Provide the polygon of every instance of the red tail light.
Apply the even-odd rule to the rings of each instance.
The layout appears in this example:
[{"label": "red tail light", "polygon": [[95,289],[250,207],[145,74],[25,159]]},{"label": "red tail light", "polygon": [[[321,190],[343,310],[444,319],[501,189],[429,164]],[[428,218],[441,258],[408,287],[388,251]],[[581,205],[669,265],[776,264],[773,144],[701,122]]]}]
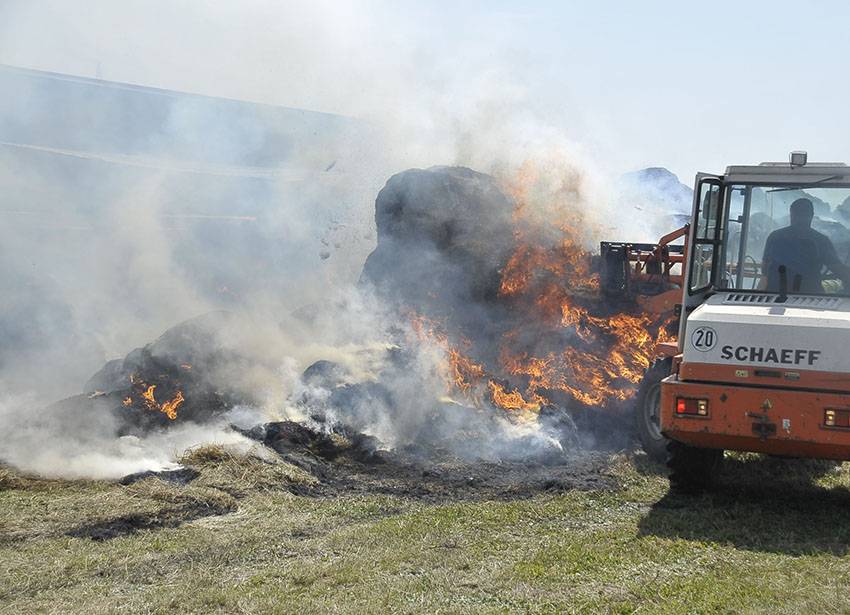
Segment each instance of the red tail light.
[{"label": "red tail light", "polygon": [[706,417],[708,416],[708,400],[702,399],[683,398],[677,398],[676,409],[676,415],[686,415]]}]

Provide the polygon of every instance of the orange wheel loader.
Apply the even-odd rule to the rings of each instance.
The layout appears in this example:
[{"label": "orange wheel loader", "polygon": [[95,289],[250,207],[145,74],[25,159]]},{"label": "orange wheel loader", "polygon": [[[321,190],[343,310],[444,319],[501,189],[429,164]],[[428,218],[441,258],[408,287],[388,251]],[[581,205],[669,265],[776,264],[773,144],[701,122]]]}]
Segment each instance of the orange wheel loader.
[{"label": "orange wheel loader", "polygon": [[[806,152],[791,152],[790,162],[728,167],[723,175],[697,173],[691,222],[681,232],[687,239],[678,249],[679,274],[673,281],[682,285],[650,298],[657,303],[678,295],[679,330],[677,343],[664,345],[639,386],[635,419],[645,451],[657,458],[666,453],[671,490],[694,492],[711,486],[725,450],[757,452],[781,456],[850,460],[850,217],[850,166],[836,163],[808,163]],[[664,261],[670,282],[670,256]]]}]

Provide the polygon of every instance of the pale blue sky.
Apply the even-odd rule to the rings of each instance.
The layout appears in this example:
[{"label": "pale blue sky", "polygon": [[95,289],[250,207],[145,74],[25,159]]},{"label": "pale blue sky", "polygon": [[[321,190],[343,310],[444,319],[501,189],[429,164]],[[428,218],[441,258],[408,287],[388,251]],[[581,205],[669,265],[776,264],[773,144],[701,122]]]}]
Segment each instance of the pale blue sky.
[{"label": "pale blue sky", "polygon": [[597,167],[616,174],[648,166],[667,166],[689,185],[696,170],[720,172],[726,165],[785,159],[791,149],[808,149],[811,160],[850,161],[850,120],[846,112],[850,5],[842,2],[603,2],[392,2],[385,0],[318,2],[163,0],[0,0],[0,63],[178,90],[333,112],[395,122],[412,132],[493,131],[510,124],[499,144],[507,148],[526,133],[537,132],[545,139],[557,134]]}]

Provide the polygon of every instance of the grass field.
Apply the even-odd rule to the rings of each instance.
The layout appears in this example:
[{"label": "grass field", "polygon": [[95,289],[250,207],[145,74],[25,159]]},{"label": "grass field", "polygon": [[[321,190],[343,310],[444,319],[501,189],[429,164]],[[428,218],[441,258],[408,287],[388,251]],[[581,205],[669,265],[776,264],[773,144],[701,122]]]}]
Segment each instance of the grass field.
[{"label": "grass field", "polygon": [[850,613],[850,465],[729,457],[720,490],[695,497],[669,496],[662,468],[641,455],[612,454],[604,473],[617,487],[613,490],[575,491],[504,501],[448,501],[440,503],[375,494],[310,497],[293,495],[289,488],[315,481],[312,476],[286,463],[273,463],[211,447],[193,452],[183,460],[200,474],[184,485],[150,477],[125,486],[114,482],[47,480],[0,469],[0,613],[584,613]]}]

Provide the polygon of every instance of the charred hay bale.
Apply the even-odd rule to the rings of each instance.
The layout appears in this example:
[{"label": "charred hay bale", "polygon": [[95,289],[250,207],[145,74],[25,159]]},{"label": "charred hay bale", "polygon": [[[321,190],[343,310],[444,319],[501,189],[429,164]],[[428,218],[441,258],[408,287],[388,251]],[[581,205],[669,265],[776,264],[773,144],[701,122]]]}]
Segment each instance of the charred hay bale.
[{"label": "charred hay bale", "polygon": [[218,311],[208,313],[183,322],[170,328],[152,342],[127,354],[125,358],[109,361],[104,367],[91,377],[84,387],[84,393],[109,392],[124,388],[132,375],[136,373],[150,375],[158,370],[173,371],[181,369],[188,374],[193,371],[193,380],[201,379],[201,375],[212,371],[221,366],[237,362],[239,358],[233,351],[221,345],[218,334],[234,326],[236,318],[232,313]]},{"label": "charred hay bale", "polygon": [[221,340],[237,340],[241,323],[236,315],[221,311],[206,314],[183,322],[169,329],[153,342],[132,351],[123,359],[110,361],[89,380],[84,387],[86,394],[97,396],[119,420],[119,433],[141,435],[153,429],[166,428],[177,420],[204,423],[220,415],[235,404],[252,402],[238,386],[240,370],[250,368],[251,362],[237,350]]},{"label": "charred hay bale", "polygon": [[305,385],[309,387],[314,387],[331,388],[345,383],[351,376],[350,372],[342,365],[336,362],[327,360],[319,360],[307,367],[302,374],[302,380]]},{"label": "charred hay bale", "polygon": [[326,432],[295,421],[278,421],[255,426],[247,431],[231,424],[231,429],[248,437],[261,442],[276,452],[289,462],[315,473],[321,473],[318,466],[327,461],[333,461],[342,456],[363,463],[381,463],[382,459],[379,454],[382,444],[377,438],[347,428],[345,435],[338,430]]},{"label": "charred hay bale", "polygon": [[462,167],[439,166],[424,170],[411,169],[391,177],[376,199],[377,246],[366,260],[360,281],[371,283],[386,297],[411,306],[421,313],[439,314],[460,302],[486,302],[496,299],[503,271],[513,250],[514,240],[512,219],[513,203],[500,191],[493,177]]},{"label": "charred hay bale", "polygon": [[400,405],[384,382],[400,376],[395,370],[381,373],[382,381],[348,382],[352,374],[343,366],[333,361],[321,360],[312,364],[303,372],[302,379],[303,389],[291,398],[291,403],[312,420],[340,433],[347,436],[349,430],[355,432],[393,417]]}]

